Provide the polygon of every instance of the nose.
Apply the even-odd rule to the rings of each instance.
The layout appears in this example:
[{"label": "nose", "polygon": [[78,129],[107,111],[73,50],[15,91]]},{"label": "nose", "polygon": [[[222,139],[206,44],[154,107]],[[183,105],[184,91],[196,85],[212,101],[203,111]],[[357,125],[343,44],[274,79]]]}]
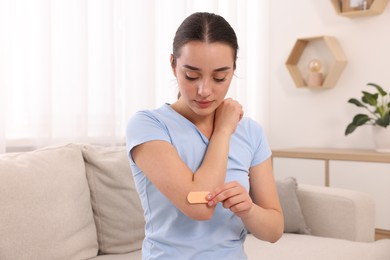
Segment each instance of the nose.
[{"label": "nose", "polygon": [[200,85],[198,87],[198,95],[202,97],[206,97],[210,96],[211,92],[211,84],[205,80],[203,81],[202,81]]}]

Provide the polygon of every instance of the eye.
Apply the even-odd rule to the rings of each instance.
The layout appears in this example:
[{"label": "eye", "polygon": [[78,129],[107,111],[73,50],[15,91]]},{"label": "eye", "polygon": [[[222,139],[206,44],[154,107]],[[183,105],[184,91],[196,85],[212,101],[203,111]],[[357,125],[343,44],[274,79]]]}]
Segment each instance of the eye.
[{"label": "eye", "polygon": [[187,75],[185,75],[185,78],[190,81],[194,81],[198,79],[198,77],[191,77]]},{"label": "eye", "polygon": [[227,72],[217,72],[213,74],[213,80],[218,83],[222,83],[222,82],[226,81],[228,74]]},{"label": "eye", "polygon": [[186,80],[193,81],[197,80],[197,78],[198,80],[200,76],[199,73],[192,71],[186,71],[184,74]]},{"label": "eye", "polygon": [[224,82],[226,79],[226,77],[222,78],[214,78],[214,82],[215,81],[219,83]]}]

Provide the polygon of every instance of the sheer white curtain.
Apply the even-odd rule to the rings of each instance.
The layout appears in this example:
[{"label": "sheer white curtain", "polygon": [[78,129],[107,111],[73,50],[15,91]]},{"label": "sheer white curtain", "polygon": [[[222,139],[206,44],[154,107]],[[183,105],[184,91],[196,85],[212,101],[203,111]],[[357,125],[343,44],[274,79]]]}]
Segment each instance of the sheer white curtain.
[{"label": "sheer white curtain", "polygon": [[174,102],[177,92],[176,84],[170,69],[169,60],[173,36],[177,27],[184,18],[195,11],[206,11],[218,13],[225,17],[235,29],[238,36],[240,48],[237,71],[229,95],[243,103],[247,114],[267,126],[268,64],[268,0],[259,1],[231,0],[136,0],[0,0],[0,152],[4,152],[14,147],[38,147],[66,141],[114,144],[123,143],[126,124],[129,117],[137,110],[157,107],[166,102]]}]

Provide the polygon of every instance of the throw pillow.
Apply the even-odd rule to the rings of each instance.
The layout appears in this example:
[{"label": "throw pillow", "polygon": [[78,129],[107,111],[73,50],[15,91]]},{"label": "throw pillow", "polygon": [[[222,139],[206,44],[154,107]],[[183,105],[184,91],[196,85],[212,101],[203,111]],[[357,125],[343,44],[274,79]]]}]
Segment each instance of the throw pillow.
[{"label": "throw pillow", "polygon": [[96,256],[98,251],[96,231],[90,200],[90,194],[85,172],[83,159],[80,148],[74,145],[67,145],[55,147],[48,147],[30,152],[6,154],[0,156],[0,259],[88,259]]},{"label": "throw pillow", "polygon": [[82,150],[86,166],[86,171],[88,180],[90,187],[92,204],[97,231],[99,244],[99,254],[117,254],[130,252],[141,248],[142,243],[144,236],[144,219],[142,207],[135,187],[126,150],[124,146],[112,147],[108,147],[88,145],[84,145]]},{"label": "throw pillow", "polygon": [[288,233],[311,234],[310,228],[306,224],[300,205],[297,194],[297,180],[293,177],[289,177],[282,180],[277,180],[276,183],[278,193],[281,205],[284,215],[284,232]]}]

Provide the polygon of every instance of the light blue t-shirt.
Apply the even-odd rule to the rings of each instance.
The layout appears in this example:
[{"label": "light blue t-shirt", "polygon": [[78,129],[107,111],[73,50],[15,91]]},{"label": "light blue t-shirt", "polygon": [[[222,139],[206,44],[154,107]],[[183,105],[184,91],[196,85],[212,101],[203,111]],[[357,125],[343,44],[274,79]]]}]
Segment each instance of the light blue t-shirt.
[{"label": "light blue t-shirt", "polygon": [[[220,203],[216,207],[213,218],[206,221],[191,220],[173,205],[149,180],[129,157],[136,188],[139,194],[144,211],[144,215],[146,223],[145,230],[145,237],[142,249],[143,259],[156,259],[161,260],[184,259],[215,259],[232,260],[247,259],[244,250],[243,245],[247,232],[241,219],[229,210],[222,207]],[[194,173],[201,164],[208,146],[209,141],[197,128],[194,124],[171,108],[169,104],[165,104],[160,109],[137,112],[129,121],[126,132],[127,150],[130,156],[131,149],[140,144],[153,140],[161,140],[171,143],[177,150],[180,157]],[[244,117],[239,123],[234,134],[231,136],[229,156],[226,177],[226,182],[237,180],[249,191],[249,168],[262,162],[271,156],[271,151],[261,126],[253,120]]]}]

